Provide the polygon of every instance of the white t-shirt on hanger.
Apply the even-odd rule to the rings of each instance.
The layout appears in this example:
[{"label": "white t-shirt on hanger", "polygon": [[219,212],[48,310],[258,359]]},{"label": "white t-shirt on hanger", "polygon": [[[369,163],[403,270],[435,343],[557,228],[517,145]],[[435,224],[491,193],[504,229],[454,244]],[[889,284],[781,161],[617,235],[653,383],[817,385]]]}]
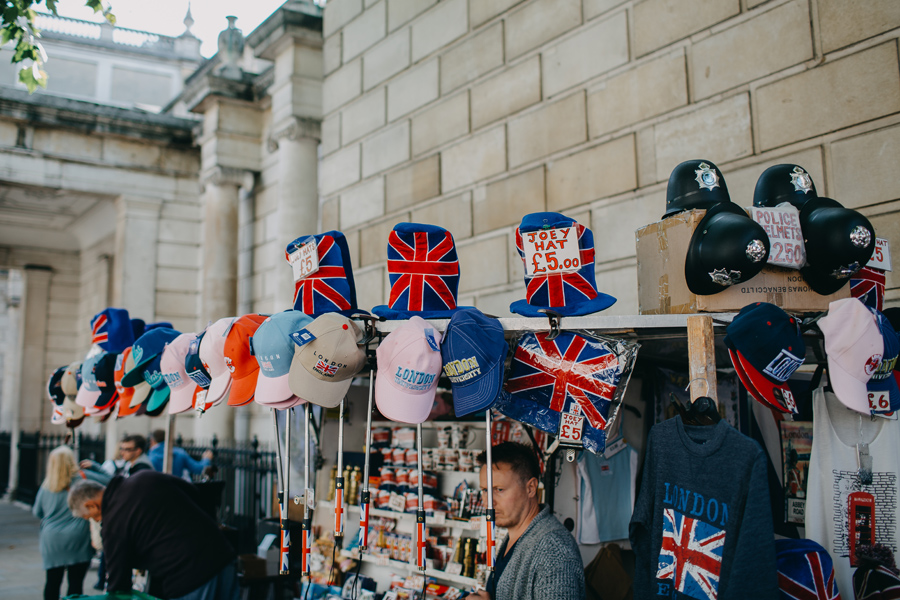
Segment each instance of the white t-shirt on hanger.
[{"label": "white t-shirt on hanger", "polygon": [[[872,493],[875,501],[875,542],[889,546],[896,556],[900,545],[900,504],[898,500],[898,474],[900,470],[900,421],[878,418],[873,421],[871,417],[846,408],[835,395],[820,388],[813,392],[813,440],[809,470],[805,524],[806,536],[822,545],[832,557],[839,589],[843,597],[853,597],[852,575],[856,568],[850,566],[849,545],[848,497],[851,492],[861,491]],[[869,443],[869,453],[872,458],[873,482],[869,485],[861,485],[858,476],[857,446],[858,442]]]}]

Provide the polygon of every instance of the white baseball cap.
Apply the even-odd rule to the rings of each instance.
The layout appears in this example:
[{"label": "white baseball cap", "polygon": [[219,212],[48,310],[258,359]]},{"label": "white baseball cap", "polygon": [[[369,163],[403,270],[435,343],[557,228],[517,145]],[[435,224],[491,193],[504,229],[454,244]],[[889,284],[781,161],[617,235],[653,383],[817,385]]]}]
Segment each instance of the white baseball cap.
[{"label": "white baseball cap", "polygon": [[829,378],[835,394],[842,403],[851,409],[864,414],[870,414],[867,383],[880,366],[884,352],[883,338],[873,315],[862,302],[855,298],[847,298],[830,303],[827,315],[818,321],[818,325],[824,336]]},{"label": "white baseball cap", "polygon": [[227,317],[218,320],[209,326],[201,342],[199,350],[199,356],[210,375],[211,382],[207,392],[206,402],[216,404],[227,397],[232,382],[231,373],[226,364],[224,356],[224,348],[227,336],[236,317]]},{"label": "white baseball cap", "polygon": [[187,375],[185,368],[185,359],[191,344],[197,337],[195,333],[183,333],[165,347],[160,362],[160,369],[163,377],[170,389],[170,395],[168,407],[169,414],[176,414],[186,412],[192,408],[198,387]]},{"label": "white baseball cap", "polygon": [[413,424],[424,423],[432,409],[439,378],[442,368],[442,359],[440,350],[441,334],[434,326],[417,316],[413,316],[388,335],[381,343],[376,351],[378,371],[375,386],[375,398],[379,411],[390,420]]}]

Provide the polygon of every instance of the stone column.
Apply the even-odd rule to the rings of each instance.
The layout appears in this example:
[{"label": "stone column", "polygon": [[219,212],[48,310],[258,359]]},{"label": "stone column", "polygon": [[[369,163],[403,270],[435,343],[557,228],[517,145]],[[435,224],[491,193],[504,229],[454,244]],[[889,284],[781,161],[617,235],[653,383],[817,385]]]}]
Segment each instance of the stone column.
[{"label": "stone column", "polygon": [[12,500],[18,484],[18,469],[19,457],[18,446],[20,435],[20,417],[21,361],[24,342],[22,319],[24,304],[24,278],[21,270],[10,270],[6,297],[4,298],[7,316],[7,335],[6,352],[4,356],[4,374],[2,392],[2,405],[0,405],[0,425],[11,432],[11,442],[9,468],[8,499]]},{"label": "stone column", "polygon": [[[280,252],[284,250],[289,242],[301,235],[317,233],[318,211],[318,192],[317,181],[318,159],[318,146],[320,138],[320,121],[315,119],[291,117],[288,122],[275,132],[268,140],[269,152],[277,151],[279,168],[277,217],[278,229],[277,245]],[[277,270],[277,308],[290,308],[293,296],[294,284],[290,267],[285,261]]]},{"label": "stone column", "polygon": [[45,412],[49,416],[49,403],[46,398],[45,384],[47,376],[45,362],[48,322],[49,296],[52,270],[47,266],[25,265],[25,292],[23,302],[24,309],[22,317],[23,334],[20,375],[19,414],[19,429],[27,431],[37,431],[43,427]]},{"label": "stone column", "polygon": [[[202,285],[200,315],[202,325],[220,318],[237,315],[239,247],[238,243],[239,223],[240,187],[252,184],[252,174],[242,169],[216,167],[204,176],[203,203],[204,207],[202,245]],[[209,439],[215,433],[220,440],[234,439],[234,410],[221,404],[194,421],[194,436],[198,439]]]}]

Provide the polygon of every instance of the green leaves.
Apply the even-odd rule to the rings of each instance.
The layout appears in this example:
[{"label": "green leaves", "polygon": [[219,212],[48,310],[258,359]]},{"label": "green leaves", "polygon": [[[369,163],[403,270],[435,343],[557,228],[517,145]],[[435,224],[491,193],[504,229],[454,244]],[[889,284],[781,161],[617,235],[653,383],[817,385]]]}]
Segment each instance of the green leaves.
[{"label": "green leaves", "polygon": [[[36,40],[41,36],[34,24],[36,13],[32,7],[44,4],[53,15],[57,14],[57,5],[60,0],[2,0],[0,11],[0,45],[16,43],[11,63],[16,64],[31,60],[31,65],[23,67],[19,72],[19,81],[24,84],[31,94],[39,86],[46,89],[48,77],[42,66],[47,59],[45,53]],[[110,6],[104,7],[102,0],[85,0],[85,5],[93,9],[94,13],[101,12],[106,20],[113,26],[117,23]]]}]

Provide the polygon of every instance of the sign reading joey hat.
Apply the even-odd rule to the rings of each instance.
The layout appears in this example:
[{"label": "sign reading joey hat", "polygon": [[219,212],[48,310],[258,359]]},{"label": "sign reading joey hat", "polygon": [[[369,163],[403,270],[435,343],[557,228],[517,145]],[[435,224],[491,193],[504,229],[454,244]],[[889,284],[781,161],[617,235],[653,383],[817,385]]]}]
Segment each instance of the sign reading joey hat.
[{"label": "sign reading joey hat", "polygon": [[291,266],[295,282],[294,309],[314,317],[330,312],[337,312],[348,315],[358,312],[356,294],[349,249],[344,235],[339,231],[330,231],[322,234],[301,236],[288,244],[285,253],[285,258]]},{"label": "sign reading joey hat", "polygon": [[555,212],[526,214],[516,232],[516,247],[525,269],[526,298],[510,304],[510,312],[530,317],[542,316],[541,309],[550,309],[564,316],[586,315],[604,310],[617,302],[613,296],[596,291],[593,236],[591,230],[569,217]]},{"label": "sign reading joey hat", "polygon": [[687,285],[691,292],[700,295],[711,295],[721,292],[730,286],[753,278],[765,267],[770,248],[769,239],[763,227],[752,219],[735,203],[723,202],[709,208],[692,235],[687,252],[684,271]]},{"label": "sign reading joey hat", "polygon": [[814,183],[810,175],[803,167],[793,164],[779,164],[768,168],[760,175],[754,191],[753,205],[757,207],[775,207],[783,203],[788,202],[800,210],[808,200],[818,197]]},{"label": "sign reading joey hat", "polygon": [[861,270],[871,258],[876,246],[875,231],[869,220],[857,211],[845,208],[835,200],[823,197],[807,200],[800,212],[800,223],[806,249],[808,266],[800,270],[803,277],[813,290],[822,295],[829,295],[839,290],[850,281],[851,276]]},{"label": "sign reading joey hat", "polygon": [[731,201],[724,178],[716,165],[709,160],[688,160],[675,167],[670,175],[667,188],[666,208],[663,219],[686,210],[697,209],[708,209],[719,203]]}]

